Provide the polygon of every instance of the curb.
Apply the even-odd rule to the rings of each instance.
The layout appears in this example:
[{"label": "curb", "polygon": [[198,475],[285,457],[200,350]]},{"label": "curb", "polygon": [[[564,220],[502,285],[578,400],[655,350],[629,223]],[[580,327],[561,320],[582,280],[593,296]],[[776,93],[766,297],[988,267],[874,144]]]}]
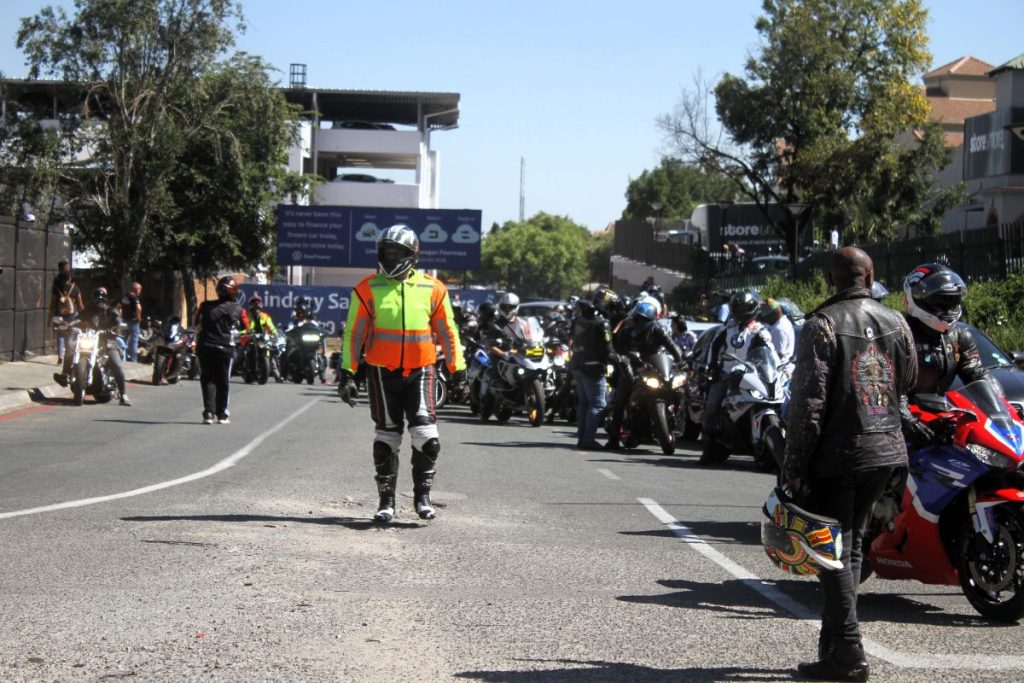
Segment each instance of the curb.
[{"label": "curb", "polygon": [[[6,410],[29,406],[51,399],[60,398],[66,398],[70,396],[70,390],[55,383],[51,383],[29,389],[0,393],[0,410]],[[128,381],[152,377],[152,365],[140,366],[132,362],[133,367],[126,367],[125,376]]]}]

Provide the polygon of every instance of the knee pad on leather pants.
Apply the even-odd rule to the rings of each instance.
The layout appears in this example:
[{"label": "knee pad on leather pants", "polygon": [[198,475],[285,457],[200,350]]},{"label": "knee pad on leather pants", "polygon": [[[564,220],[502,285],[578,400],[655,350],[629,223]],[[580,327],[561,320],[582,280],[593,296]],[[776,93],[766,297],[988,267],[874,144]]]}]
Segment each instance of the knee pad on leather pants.
[{"label": "knee pad on leather pants", "polygon": [[399,462],[398,453],[392,449],[390,445],[381,441],[375,441],[373,447],[373,456],[375,469],[378,476],[390,476],[397,475]]},{"label": "knee pad on leather pants", "polygon": [[412,463],[414,471],[432,469],[436,463],[440,452],[440,444],[438,438],[431,438],[426,441],[420,449],[413,449]]}]

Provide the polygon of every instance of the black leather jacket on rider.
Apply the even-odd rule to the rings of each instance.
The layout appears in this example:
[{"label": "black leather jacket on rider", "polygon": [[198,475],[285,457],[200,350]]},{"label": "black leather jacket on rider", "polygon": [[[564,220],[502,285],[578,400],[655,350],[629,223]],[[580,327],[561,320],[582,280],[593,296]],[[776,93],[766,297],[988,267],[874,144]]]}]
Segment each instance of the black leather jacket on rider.
[{"label": "black leather jacket on rider", "polygon": [[613,340],[613,348],[618,354],[625,355],[633,351],[638,352],[643,357],[654,353],[660,348],[664,348],[673,358],[676,363],[680,362],[683,357],[682,351],[674,342],[664,326],[655,321],[647,322],[637,325],[635,319],[629,317],[621,323],[615,333]]},{"label": "black leather jacket on rider", "polygon": [[[953,325],[947,333],[939,333],[914,317],[904,314],[912,332],[918,359],[918,379],[911,394],[944,394],[958,377],[965,384],[981,379],[992,380],[990,371],[983,365],[978,347],[972,333],[965,327]],[[992,382],[999,391],[998,385]]]},{"label": "black leather jacket on rider", "polygon": [[82,327],[112,334],[116,334],[115,328],[122,324],[122,320],[116,309],[105,303],[92,302],[83,313],[79,320]]}]

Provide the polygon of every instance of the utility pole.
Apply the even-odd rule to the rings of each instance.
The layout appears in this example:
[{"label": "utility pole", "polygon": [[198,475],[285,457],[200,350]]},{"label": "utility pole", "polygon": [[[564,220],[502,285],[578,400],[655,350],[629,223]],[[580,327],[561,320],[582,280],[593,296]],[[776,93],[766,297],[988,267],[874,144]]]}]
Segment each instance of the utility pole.
[{"label": "utility pole", "polygon": [[522,223],[525,219],[525,157],[521,157],[520,182],[519,213],[519,222]]}]

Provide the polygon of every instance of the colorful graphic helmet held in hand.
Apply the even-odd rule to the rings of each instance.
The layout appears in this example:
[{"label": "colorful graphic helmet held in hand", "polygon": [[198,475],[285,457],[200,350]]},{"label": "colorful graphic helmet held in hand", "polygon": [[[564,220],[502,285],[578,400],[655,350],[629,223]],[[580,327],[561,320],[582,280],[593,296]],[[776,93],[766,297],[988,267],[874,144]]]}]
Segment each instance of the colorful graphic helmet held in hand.
[{"label": "colorful graphic helmet held in hand", "polygon": [[905,278],[903,287],[909,314],[937,332],[945,333],[958,321],[962,313],[961,303],[968,289],[960,276],[945,265],[934,263],[919,265]]},{"label": "colorful graphic helmet held in hand", "polygon": [[419,240],[413,230],[406,225],[398,224],[390,227],[380,233],[376,241],[377,250],[378,266],[381,273],[390,279],[397,279],[402,277],[415,266],[420,248]]},{"label": "colorful graphic helmet held in hand", "polygon": [[761,531],[762,544],[768,557],[783,571],[800,575],[818,575],[821,571],[842,570],[840,558],[842,551],[841,527],[837,520],[808,512],[795,505],[783,491],[776,487],[764,504],[763,511],[767,518],[762,522]]}]

